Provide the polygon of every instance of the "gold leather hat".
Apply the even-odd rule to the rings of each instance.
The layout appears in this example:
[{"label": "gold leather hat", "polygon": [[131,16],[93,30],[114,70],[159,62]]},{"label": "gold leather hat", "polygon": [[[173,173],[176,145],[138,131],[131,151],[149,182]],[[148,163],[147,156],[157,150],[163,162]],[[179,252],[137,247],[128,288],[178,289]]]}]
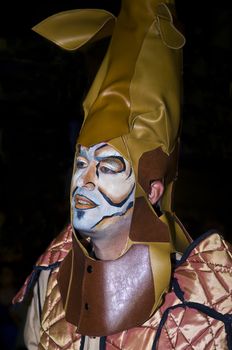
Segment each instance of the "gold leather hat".
[{"label": "gold leather hat", "polygon": [[[94,9],[67,11],[53,15],[35,26],[33,30],[66,50],[75,50],[86,44],[111,35],[109,47],[83,104],[85,114],[83,124],[76,143],[87,147],[102,142],[106,142],[116,149],[132,163],[136,178],[136,197],[129,239],[137,249],[148,247],[154,294],[145,316],[138,315],[138,321],[130,323],[129,327],[142,323],[157,309],[163,294],[168,289],[171,271],[170,260],[170,253],[174,251],[183,252],[189,243],[190,238],[172,209],[173,185],[177,175],[177,169],[180,123],[180,108],[182,84],[182,48],[185,42],[184,36],[175,26],[175,9],[173,0],[122,0],[120,15],[116,17],[107,11]],[[158,217],[148,199],[149,188],[152,181],[163,179],[165,183],[165,191],[160,204],[163,215]],[[119,331],[121,327],[108,330],[103,329],[91,331],[79,328],[83,334],[108,334]],[[72,307],[70,303],[70,316]]]},{"label": "gold leather hat", "polygon": [[183,234],[181,226],[172,209],[173,183],[177,176],[178,147],[180,126],[180,107],[182,84],[182,48],[185,43],[185,39],[181,32],[174,26],[175,16],[174,0],[139,0],[135,1],[127,0],[122,0],[121,11],[117,19],[113,14],[104,10],[94,9],[84,9],[67,11],[56,14],[46,19],[32,29],[64,49],[71,51],[76,50],[87,43],[93,42],[108,36],[112,36],[107,52],[93,83],[83,103],[85,115],[83,124],[78,138],[77,143],[88,147],[99,142],[107,142],[115,148],[132,163],[137,179],[136,198],[143,196],[146,200],[151,180],[165,179],[166,189],[160,204],[162,211],[167,214],[162,217],[164,221],[171,221],[168,226],[172,228],[172,239],[175,249],[183,251],[190,240]]}]

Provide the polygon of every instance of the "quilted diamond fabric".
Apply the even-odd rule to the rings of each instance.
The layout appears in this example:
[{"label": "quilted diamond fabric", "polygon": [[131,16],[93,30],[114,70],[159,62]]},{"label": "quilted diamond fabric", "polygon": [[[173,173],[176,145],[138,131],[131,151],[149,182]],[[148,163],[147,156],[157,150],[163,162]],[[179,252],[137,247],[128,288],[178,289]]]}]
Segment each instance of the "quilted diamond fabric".
[{"label": "quilted diamond fabric", "polygon": [[45,252],[45,253],[40,256],[36,263],[33,271],[27,278],[24,283],[22,287],[16,295],[13,300],[13,304],[17,303],[22,302],[26,295],[28,291],[34,283],[38,277],[41,270],[45,269],[52,269],[52,267],[57,266],[65,257],[70,250],[72,246],[72,229],[71,225],[68,225],[51,243]]},{"label": "quilted diamond fabric", "polygon": [[[105,350],[111,350],[174,350],[183,350],[187,349],[202,350],[221,350],[232,349],[232,248],[218,233],[209,232],[201,237],[191,244],[177,265],[174,271],[170,292],[166,294],[162,305],[156,313],[143,325],[105,338]],[[48,284],[47,295],[42,316],[41,341],[38,349],[45,350],[61,349],[68,350],[79,350],[81,346],[80,336],[75,331],[75,327],[66,322],[56,278],[59,268],[55,267],[52,271]],[[54,243],[54,253],[51,245],[45,255],[39,259],[40,266],[53,266],[64,258],[71,247],[71,230],[70,225]],[[19,301],[23,297],[20,295]]]}]

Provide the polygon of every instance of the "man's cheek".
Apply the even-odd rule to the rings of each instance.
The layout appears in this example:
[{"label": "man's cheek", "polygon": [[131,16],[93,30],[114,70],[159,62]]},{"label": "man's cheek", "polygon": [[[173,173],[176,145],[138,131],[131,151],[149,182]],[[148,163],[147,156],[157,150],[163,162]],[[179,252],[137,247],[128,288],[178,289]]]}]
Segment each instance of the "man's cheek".
[{"label": "man's cheek", "polygon": [[101,175],[99,178],[99,182],[98,182],[100,187],[102,188],[114,190],[115,188],[115,184],[119,182],[118,181],[117,177],[114,176],[116,175]]},{"label": "man's cheek", "polygon": [[110,178],[112,179],[107,178],[107,180],[104,180],[104,178],[100,181],[99,182],[99,191],[103,193],[113,201],[119,201],[127,195],[130,191],[133,186],[133,181],[128,181],[127,182],[125,178],[116,177],[115,175]]}]

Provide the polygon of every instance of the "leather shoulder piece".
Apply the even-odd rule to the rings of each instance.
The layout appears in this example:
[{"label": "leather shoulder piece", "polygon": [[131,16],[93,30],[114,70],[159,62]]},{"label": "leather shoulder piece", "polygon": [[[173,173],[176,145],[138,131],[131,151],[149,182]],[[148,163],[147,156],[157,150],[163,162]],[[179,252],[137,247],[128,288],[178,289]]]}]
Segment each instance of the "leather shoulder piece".
[{"label": "leather shoulder piece", "polygon": [[39,276],[40,270],[51,270],[59,265],[63,260],[66,256],[70,250],[72,246],[72,230],[71,225],[68,225],[51,243],[43,254],[39,258],[36,263],[32,272],[27,278],[19,291],[13,299],[12,303],[14,304],[22,302],[28,292],[32,287],[37,280]]}]

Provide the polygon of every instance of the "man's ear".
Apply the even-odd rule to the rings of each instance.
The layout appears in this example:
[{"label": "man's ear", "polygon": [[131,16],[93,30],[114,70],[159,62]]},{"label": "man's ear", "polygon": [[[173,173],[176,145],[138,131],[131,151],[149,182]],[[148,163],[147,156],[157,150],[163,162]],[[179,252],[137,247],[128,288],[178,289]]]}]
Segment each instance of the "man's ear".
[{"label": "man's ear", "polygon": [[148,197],[152,205],[156,204],[158,202],[162,195],[164,191],[164,186],[161,180],[155,180],[157,181],[153,181],[150,186],[150,193]]}]

